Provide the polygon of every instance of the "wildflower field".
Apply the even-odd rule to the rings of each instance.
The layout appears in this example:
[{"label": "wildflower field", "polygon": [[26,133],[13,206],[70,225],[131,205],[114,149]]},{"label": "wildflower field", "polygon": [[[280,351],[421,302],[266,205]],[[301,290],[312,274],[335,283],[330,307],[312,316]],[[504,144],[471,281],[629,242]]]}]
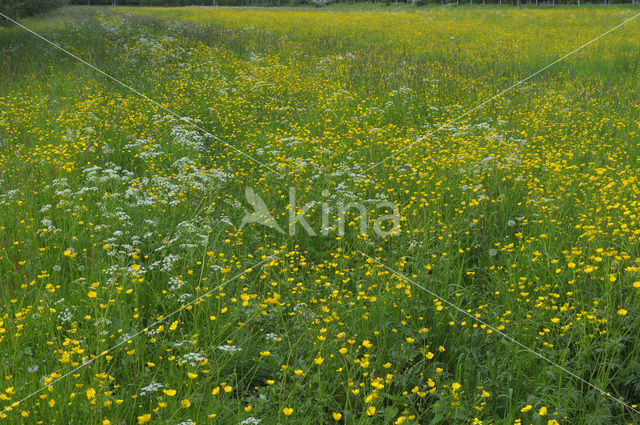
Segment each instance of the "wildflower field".
[{"label": "wildflower field", "polygon": [[[97,8],[77,6],[22,21],[24,25],[68,50],[75,58],[14,24],[0,27],[0,424],[571,424],[640,424],[640,131],[640,18],[625,24],[499,96],[492,97],[640,12],[630,6],[531,8],[487,6],[413,8],[354,6],[323,9],[161,8]],[[268,208],[269,224],[244,220],[261,206]]]}]

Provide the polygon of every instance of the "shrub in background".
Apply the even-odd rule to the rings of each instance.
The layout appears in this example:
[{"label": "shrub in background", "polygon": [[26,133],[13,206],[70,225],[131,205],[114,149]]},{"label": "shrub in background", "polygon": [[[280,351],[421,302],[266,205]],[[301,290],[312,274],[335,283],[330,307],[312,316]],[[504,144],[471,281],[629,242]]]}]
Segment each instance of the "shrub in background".
[{"label": "shrub in background", "polygon": [[[62,6],[68,3],[68,0],[0,0],[0,12],[12,18],[13,19],[45,12],[51,9]],[[0,23],[5,22],[4,18],[0,17]]]}]

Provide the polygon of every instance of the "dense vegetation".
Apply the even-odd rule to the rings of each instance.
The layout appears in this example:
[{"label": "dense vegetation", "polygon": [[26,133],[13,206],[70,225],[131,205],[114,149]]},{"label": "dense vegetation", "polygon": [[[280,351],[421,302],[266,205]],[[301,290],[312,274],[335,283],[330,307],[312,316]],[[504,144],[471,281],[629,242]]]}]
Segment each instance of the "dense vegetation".
[{"label": "dense vegetation", "polygon": [[[128,5],[145,6],[288,6],[305,5],[326,6],[333,3],[343,4],[364,3],[384,3],[388,5],[396,3],[414,4],[420,6],[431,4],[455,4],[474,3],[474,0],[373,0],[369,1],[343,0],[0,0],[0,12],[12,18],[17,18],[46,12],[52,9],[66,4],[79,5],[101,5],[124,6]],[[517,5],[560,4],[587,4],[592,3],[616,4],[630,3],[635,6],[636,0],[515,0],[475,0],[475,4],[513,4]],[[0,16],[0,25],[4,22]]]},{"label": "dense vegetation", "polygon": [[325,6],[333,3],[342,4],[367,3],[381,3],[390,4],[395,3],[414,4],[420,6],[431,4],[499,4],[534,5],[572,4],[576,5],[593,4],[630,4],[635,5],[636,0],[369,0],[365,1],[357,0],[71,0],[71,4],[100,5],[130,5],[153,6],[198,6],[219,5],[242,6],[291,6],[309,4],[319,6]]},{"label": "dense vegetation", "polygon": [[[640,401],[640,135],[640,25],[629,23],[511,91],[432,134],[438,127],[635,14],[629,7],[529,8],[478,8],[369,9],[117,8],[68,7],[26,22],[30,27],[187,119],[182,120],[15,26],[0,30],[0,424],[329,424],[639,424],[635,411],[585,383],[632,404]],[[256,224],[240,226],[245,213],[253,211],[247,188],[261,196],[271,215],[286,229],[290,187],[296,188],[298,209],[311,202],[306,216],[316,235],[301,230],[290,236]],[[401,223],[395,234],[379,238],[372,230],[382,199],[400,206]],[[357,201],[366,207],[337,217],[333,209],[324,223],[321,208]],[[555,366],[502,336],[501,331],[563,368]]]},{"label": "dense vegetation", "polygon": [[[0,0],[0,13],[6,14],[8,16],[13,18],[33,15],[39,13],[43,13],[54,8],[62,6],[69,3],[69,0]],[[4,19],[0,16],[0,24]]]}]

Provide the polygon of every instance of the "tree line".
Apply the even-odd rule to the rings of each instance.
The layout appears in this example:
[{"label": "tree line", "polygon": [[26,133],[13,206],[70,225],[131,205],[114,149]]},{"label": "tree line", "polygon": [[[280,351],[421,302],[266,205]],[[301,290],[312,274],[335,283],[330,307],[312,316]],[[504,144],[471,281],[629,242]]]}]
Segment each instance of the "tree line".
[{"label": "tree line", "polygon": [[[408,3],[420,6],[431,4],[499,4],[528,5],[543,5],[566,4],[582,5],[590,3],[595,4],[631,4],[635,6],[636,0],[0,0],[0,12],[14,19],[46,12],[51,9],[69,4],[74,5],[85,5],[94,6],[101,5],[124,6],[264,6],[287,6],[306,5],[324,6],[334,3],[384,3],[388,5],[392,3]],[[0,17],[0,24],[4,19]]]},{"label": "tree line", "polygon": [[[51,9],[65,5],[69,3],[69,0],[0,0],[0,12],[12,18],[16,18],[33,15],[45,12]],[[0,22],[4,19],[0,17]]]},{"label": "tree line", "polygon": [[580,5],[587,4],[635,4],[637,0],[69,0],[70,4],[83,5],[126,5],[149,6],[270,6],[291,6],[308,4],[322,6],[334,3],[383,3],[387,4],[396,3],[405,3],[414,4],[419,6],[431,4],[501,4],[524,5],[543,5],[566,4]]}]

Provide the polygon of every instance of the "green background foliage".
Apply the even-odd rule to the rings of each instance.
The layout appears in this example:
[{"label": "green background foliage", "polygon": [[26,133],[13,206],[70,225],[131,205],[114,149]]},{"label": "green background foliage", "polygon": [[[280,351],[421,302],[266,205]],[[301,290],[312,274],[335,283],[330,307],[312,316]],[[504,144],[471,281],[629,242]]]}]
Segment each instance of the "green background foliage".
[{"label": "green background foliage", "polygon": [[[46,12],[54,8],[68,4],[77,5],[100,5],[125,6],[129,5],[146,6],[278,6],[315,5],[321,6],[333,3],[363,3],[357,0],[344,0],[319,2],[315,0],[0,0],[0,12],[14,18],[24,17]],[[627,3],[635,4],[635,0],[611,0],[593,1],[569,0],[562,1],[548,0],[476,0],[476,3],[489,4],[509,4],[520,5],[533,4],[537,5],[562,4],[569,4],[602,3],[607,4],[616,3],[620,4]],[[402,3],[423,6],[430,4],[461,4],[460,0],[383,0],[379,1],[373,0],[364,3],[377,3],[389,5],[393,3]],[[474,0],[468,0],[470,4],[474,4]],[[4,22],[0,17],[0,23]]]},{"label": "green background foliage", "polygon": [[11,17],[19,17],[32,15],[45,12],[51,9],[68,4],[68,0],[0,0],[0,12]]}]

